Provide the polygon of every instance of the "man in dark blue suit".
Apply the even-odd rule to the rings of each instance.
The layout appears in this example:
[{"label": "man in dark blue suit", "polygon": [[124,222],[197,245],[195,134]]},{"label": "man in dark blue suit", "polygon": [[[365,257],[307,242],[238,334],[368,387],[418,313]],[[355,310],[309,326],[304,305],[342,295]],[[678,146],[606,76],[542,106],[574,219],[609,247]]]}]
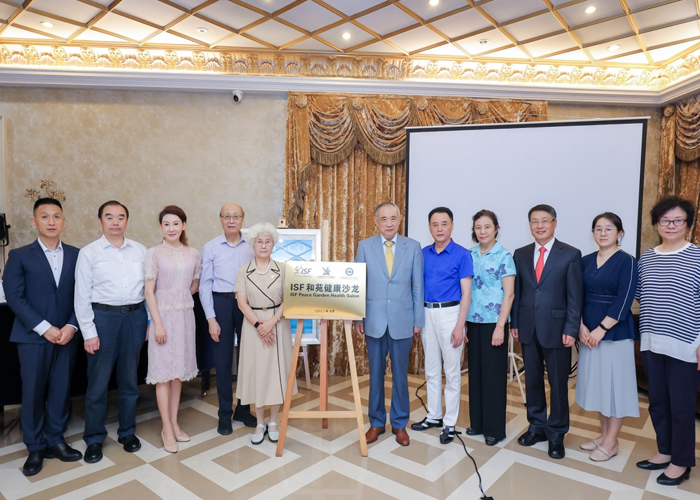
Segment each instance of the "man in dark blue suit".
[{"label": "man in dark blue suit", "polygon": [[21,368],[22,388],[21,420],[24,440],[30,454],[24,465],[23,473],[30,477],[41,471],[44,458],[56,458],[68,462],[80,460],[83,454],[67,445],[63,437],[69,414],[69,398],[70,380],[76,353],[77,344],[73,339],[77,329],[73,303],[76,261],[79,252],[78,248],[61,243],[60,236],[65,223],[61,202],[51,198],[42,198],[35,203],[31,222],[40,234],[35,243],[10,251],[3,278],[7,303],[16,316],[10,338],[17,346]]},{"label": "man in dark blue suit", "polygon": [[[518,443],[523,446],[530,446],[542,441],[549,441],[548,453],[551,458],[560,459],[565,457],[564,438],[569,429],[568,381],[571,364],[571,347],[578,336],[584,296],[581,257],[579,250],[555,239],[554,234],[557,224],[555,208],[544,204],[533,207],[528,214],[530,228],[535,242],[516,250],[513,255],[517,271],[515,283],[515,297],[511,314],[511,335],[521,342],[526,375],[527,415],[530,425],[528,431],[519,437]],[[550,409],[548,417],[544,383],[545,365],[550,387]]]}]

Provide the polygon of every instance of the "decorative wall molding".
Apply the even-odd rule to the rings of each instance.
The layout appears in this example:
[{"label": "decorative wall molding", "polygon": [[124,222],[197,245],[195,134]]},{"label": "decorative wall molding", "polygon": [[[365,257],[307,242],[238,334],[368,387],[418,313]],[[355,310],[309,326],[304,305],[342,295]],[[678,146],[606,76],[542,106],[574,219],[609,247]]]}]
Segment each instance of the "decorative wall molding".
[{"label": "decorative wall molding", "polygon": [[[0,45],[0,85],[26,85],[21,79],[13,81],[12,75],[20,75],[15,70],[32,70],[29,74],[63,75],[63,80],[35,78],[33,84],[49,86],[85,86],[80,81],[101,80],[97,75],[116,80],[111,84],[93,82],[93,86],[120,88],[126,80],[120,76],[141,74],[156,83],[165,79],[176,80],[173,85],[165,84],[165,88],[188,89],[185,82],[204,81],[202,89],[196,85],[188,90],[231,90],[229,77],[242,77],[239,83],[252,82],[251,77],[264,77],[269,85],[253,85],[252,91],[318,90],[329,85],[333,91],[366,88],[366,92],[377,92],[384,88],[394,88],[393,92],[417,94],[423,86],[446,94],[463,94],[466,89],[475,97],[474,90],[486,92],[484,97],[515,96],[536,99],[542,98],[561,101],[587,101],[657,105],[679,99],[696,92],[700,87],[700,50],[659,68],[527,64],[517,63],[485,63],[470,61],[450,61],[381,57],[328,56],[300,54],[183,51],[93,47],[76,47],[29,45]],[[289,83],[296,79],[304,80],[303,88]],[[219,79],[222,88],[217,89],[214,79]],[[135,78],[143,84],[147,79]]]}]

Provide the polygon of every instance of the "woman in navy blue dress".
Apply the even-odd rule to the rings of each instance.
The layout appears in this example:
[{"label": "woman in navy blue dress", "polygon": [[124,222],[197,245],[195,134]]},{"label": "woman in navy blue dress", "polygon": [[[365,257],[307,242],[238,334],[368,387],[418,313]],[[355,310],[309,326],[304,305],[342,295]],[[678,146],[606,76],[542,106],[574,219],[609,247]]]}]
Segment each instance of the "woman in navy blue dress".
[{"label": "woman in navy blue dress", "polygon": [[579,357],[579,371],[576,389],[576,402],[586,411],[600,412],[601,433],[598,437],[581,445],[582,449],[591,451],[590,459],[599,462],[608,460],[618,453],[618,437],[625,417],[639,417],[634,354],[634,340],[639,337],[630,310],[637,289],[638,271],[636,259],[619,248],[619,242],[623,234],[622,220],[615,213],[606,212],[595,217],[592,224],[593,235],[600,250],[584,257],[582,261],[585,292],[585,300],[579,339],[581,346]]}]

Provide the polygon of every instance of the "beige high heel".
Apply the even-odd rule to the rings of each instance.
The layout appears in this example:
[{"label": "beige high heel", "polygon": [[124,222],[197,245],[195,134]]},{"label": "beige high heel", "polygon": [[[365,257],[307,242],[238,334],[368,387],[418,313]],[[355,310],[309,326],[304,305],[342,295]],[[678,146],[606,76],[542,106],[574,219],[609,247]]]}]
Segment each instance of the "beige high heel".
[{"label": "beige high heel", "polygon": [[163,443],[165,451],[169,452],[170,453],[177,453],[178,451],[177,438],[176,439],[176,444],[172,445],[169,445],[165,444],[164,432],[162,430],[161,432],[161,436]]},{"label": "beige high heel", "polygon": [[190,437],[185,433],[184,432],[180,435],[175,435],[176,441],[179,442],[188,442],[190,441]]}]

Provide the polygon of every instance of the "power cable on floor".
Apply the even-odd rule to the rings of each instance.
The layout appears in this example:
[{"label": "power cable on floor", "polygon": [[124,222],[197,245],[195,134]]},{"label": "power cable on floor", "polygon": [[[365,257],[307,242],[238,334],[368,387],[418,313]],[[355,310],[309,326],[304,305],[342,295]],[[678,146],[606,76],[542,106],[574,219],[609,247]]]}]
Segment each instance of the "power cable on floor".
[{"label": "power cable on floor", "polygon": [[[482,479],[478,469],[477,463],[473,457],[468,451],[466,445],[460,436],[462,433],[455,430],[455,435],[461,443],[466,454],[471,460],[473,462],[474,468],[478,478],[478,485],[482,495],[479,500],[494,500],[494,498],[486,495],[483,489],[482,483]],[[424,382],[419,386],[417,387],[415,395],[419,399],[427,414],[428,410],[426,404],[420,396],[418,392],[424,385],[425,387],[426,382]]]}]

